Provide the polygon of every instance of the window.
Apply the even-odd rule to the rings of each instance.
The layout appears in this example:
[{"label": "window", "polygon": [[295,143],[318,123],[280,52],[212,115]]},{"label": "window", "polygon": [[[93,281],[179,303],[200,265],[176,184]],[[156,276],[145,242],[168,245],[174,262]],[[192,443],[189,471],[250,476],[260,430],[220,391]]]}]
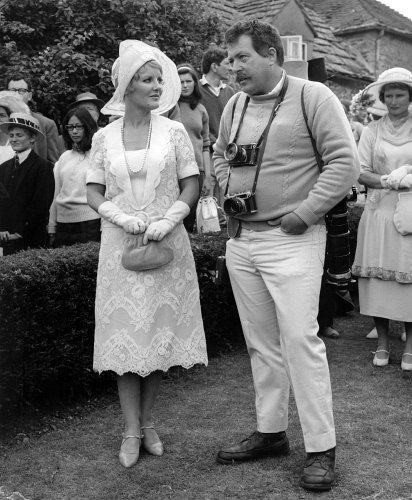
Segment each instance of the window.
[{"label": "window", "polygon": [[307,43],[302,43],[302,59],[305,61],[307,61]]},{"label": "window", "polygon": [[307,44],[302,42],[302,36],[298,35],[292,36],[282,36],[281,38],[283,43],[285,54],[285,61],[307,60]]}]

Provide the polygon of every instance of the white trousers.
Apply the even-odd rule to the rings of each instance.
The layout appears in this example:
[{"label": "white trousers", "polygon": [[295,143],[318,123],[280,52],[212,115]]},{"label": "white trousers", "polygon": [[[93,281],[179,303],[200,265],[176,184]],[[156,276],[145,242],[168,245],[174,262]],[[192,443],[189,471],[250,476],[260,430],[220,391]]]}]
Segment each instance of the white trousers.
[{"label": "white trousers", "polygon": [[322,340],[317,336],[318,328],[317,318],[319,296],[325,251],[326,231],[324,226],[316,225],[311,227],[303,235],[290,235],[277,228],[267,231],[254,231],[243,229],[239,238],[228,240],[226,253],[228,270],[250,358],[256,398],[257,428],[259,432],[270,433],[285,431],[288,425],[288,409],[290,386],[293,390],[303,432],[306,452],[323,451],[334,447],[336,443],[333,415],[331,386],[325,346]]}]

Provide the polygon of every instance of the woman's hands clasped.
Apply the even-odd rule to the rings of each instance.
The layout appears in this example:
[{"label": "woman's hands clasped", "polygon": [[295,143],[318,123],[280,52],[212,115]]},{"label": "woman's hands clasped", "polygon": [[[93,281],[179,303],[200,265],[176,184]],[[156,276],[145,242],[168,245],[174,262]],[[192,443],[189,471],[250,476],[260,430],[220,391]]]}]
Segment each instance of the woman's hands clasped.
[{"label": "woman's hands clasped", "polygon": [[125,232],[133,234],[139,234],[145,232],[149,224],[138,217],[125,215],[120,222],[121,226]]},{"label": "woman's hands clasped", "polygon": [[412,170],[412,166],[408,165],[402,165],[402,166],[394,170],[390,174],[381,176],[381,183],[384,188],[396,190],[408,188],[412,187],[411,178]]},{"label": "woman's hands clasped", "polygon": [[173,229],[173,225],[168,221],[164,219],[151,223],[147,228],[143,240],[143,244],[147,244],[149,240],[160,241]]}]

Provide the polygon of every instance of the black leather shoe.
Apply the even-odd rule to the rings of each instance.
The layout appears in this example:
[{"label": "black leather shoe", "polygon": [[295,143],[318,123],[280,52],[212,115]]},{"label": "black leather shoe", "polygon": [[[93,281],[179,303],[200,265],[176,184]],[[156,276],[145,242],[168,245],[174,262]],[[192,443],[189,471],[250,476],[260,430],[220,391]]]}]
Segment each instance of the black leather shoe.
[{"label": "black leather shoe", "polygon": [[303,474],[300,481],[300,486],[309,490],[330,490],[334,483],[335,479],[335,474],[334,470],[335,466],[335,448],[331,449],[323,452],[309,453],[308,452],[304,468]]},{"label": "black leather shoe", "polygon": [[220,450],[217,456],[217,462],[224,464],[230,464],[237,462],[259,457],[285,455],[289,453],[289,443],[285,432],[273,433],[261,433],[256,430],[253,434],[239,443],[227,448]]}]

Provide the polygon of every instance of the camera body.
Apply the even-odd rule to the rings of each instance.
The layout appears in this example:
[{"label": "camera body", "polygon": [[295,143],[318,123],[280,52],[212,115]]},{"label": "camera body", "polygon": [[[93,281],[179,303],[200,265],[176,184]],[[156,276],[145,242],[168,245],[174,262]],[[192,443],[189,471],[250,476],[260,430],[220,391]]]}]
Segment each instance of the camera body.
[{"label": "camera body", "polygon": [[238,215],[255,213],[257,210],[255,195],[249,191],[247,192],[231,195],[226,195],[225,200],[223,204],[223,209],[226,215],[230,216],[234,216]]},{"label": "camera body", "polygon": [[[229,167],[253,167],[257,165],[259,150],[257,143],[253,143],[244,145],[239,145],[234,142],[227,144],[224,154],[225,159],[228,161]],[[225,194],[225,200],[223,204],[223,209],[226,215],[230,216],[234,216],[253,213],[257,211],[255,193],[251,191],[244,192],[231,195]]]},{"label": "camera body", "polygon": [[225,150],[224,155],[225,159],[227,160],[230,167],[256,166],[259,152],[259,148],[256,143],[253,143],[245,145],[239,145],[234,142],[228,144]]}]

